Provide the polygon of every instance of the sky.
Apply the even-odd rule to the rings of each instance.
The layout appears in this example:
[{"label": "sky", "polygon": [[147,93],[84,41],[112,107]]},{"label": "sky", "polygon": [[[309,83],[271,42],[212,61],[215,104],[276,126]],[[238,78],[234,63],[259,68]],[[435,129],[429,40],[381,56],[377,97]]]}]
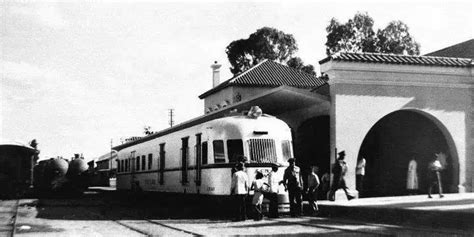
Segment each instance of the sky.
[{"label": "sky", "polygon": [[242,1],[227,2],[219,1],[142,2],[89,0],[80,2],[17,0],[3,0],[0,4],[0,83],[0,139],[28,142],[35,138],[39,142],[40,159],[61,156],[69,159],[75,153],[82,153],[88,161],[110,151],[111,142],[117,146],[123,138],[143,135],[145,125],[156,131],[169,127],[169,109],[174,109],[175,125],[204,114],[204,103],[197,97],[212,87],[212,72],[210,66],[215,60],[223,65],[221,69],[221,82],[231,77],[225,49],[230,42],[247,37],[261,27],[267,26],[276,28],[294,36],[299,48],[297,55],[307,63],[318,67],[318,61],[325,58],[326,26],[333,17],[344,23],[358,12],[367,12],[375,21],[375,29],[384,28],[391,20],[401,20],[409,26],[409,31],[421,46],[421,55],[474,38],[474,4],[469,0],[433,1],[410,0],[384,1]]}]

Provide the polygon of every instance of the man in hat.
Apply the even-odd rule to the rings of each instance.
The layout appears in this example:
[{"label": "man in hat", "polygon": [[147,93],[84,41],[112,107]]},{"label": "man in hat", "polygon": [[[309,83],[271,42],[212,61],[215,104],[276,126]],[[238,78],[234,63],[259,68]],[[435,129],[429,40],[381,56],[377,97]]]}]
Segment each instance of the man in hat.
[{"label": "man in hat", "polygon": [[348,200],[354,199],[353,198],[348,192],[348,190],[344,177],[347,171],[347,165],[345,161],[344,162],[345,156],[345,151],[342,151],[338,153],[338,160],[334,163],[332,168],[333,176],[333,181],[331,189],[328,196],[330,200],[334,201],[335,199],[335,192],[341,187],[344,191]]},{"label": "man in hat", "polygon": [[435,155],[433,159],[429,164],[429,176],[430,184],[428,190],[428,198],[432,198],[431,194],[432,192],[433,187],[436,186],[438,187],[439,196],[440,198],[444,197],[442,189],[441,176],[440,172],[441,172],[444,168],[440,160],[441,159],[447,160],[446,159],[445,154],[441,152],[439,153],[435,153]]},{"label": "man in hat", "polygon": [[295,165],[295,159],[291,157],[288,161],[290,166],[285,169],[283,180],[283,184],[285,187],[285,191],[287,190],[289,195],[290,207],[290,213],[293,217],[301,215],[302,209],[302,178],[300,172],[300,168]]}]

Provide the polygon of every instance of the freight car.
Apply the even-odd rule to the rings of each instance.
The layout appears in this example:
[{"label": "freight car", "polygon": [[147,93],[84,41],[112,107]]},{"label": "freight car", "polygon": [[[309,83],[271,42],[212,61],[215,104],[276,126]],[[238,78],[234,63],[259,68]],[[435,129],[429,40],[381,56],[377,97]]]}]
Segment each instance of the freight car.
[{"label": "freight car", "polygon": [[35,163],[35,158],[38,152],[36,149],[28,145],[17,142],[1,141],[0,144],[0,198],[11,198],[20,196],[26,192],[32,184],[33,180],[32,173],[33,175],[33,167]]},{"label": "freight car", "polygon": [[41,161],[35,166],[34,173],[34,187],[39,194],[50,194],[54,193],[69,194],[75,194],[82,193],[89,185],[89,177],[87,171],[88,168],[86,163],[83,158],[76,157],[69,162],[65,159],[61,158],[53,158]]}]

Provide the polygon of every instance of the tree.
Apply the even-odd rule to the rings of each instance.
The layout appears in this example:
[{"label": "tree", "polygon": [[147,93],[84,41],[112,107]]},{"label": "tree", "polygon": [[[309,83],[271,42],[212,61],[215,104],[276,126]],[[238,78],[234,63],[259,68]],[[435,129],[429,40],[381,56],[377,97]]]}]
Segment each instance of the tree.
[{"label": "tree", "polygon": [[411,36],[408,31],[408,26],[400,21],[392,21],[384,30],[377,30],[377,35],[373,29],[374,21],[367,13],[361,13],[359,12],[355,14],[354,18],[343,24],[339,23],[336,18],[332,18],[326,30],[328,32],[326,46],[326,53],[329,55],[339,52],[367,52],[390,53],[398,54],[419,55],[419,45]]},{"label": "tree", "polygon": [[[226,48],[226,52],[228,59],[232,66],[230,69],[234,75],[238,74],[256,65],[266,59],[272,60],[281,63],[287,63],[298,50],[296,41],[291,34],[287,34],[274,28],[266,27],[262,27],[248,37],[250,38],[236,40],[230,43]],[[308,70],[313,67],[310,65],[306,65],[304,70]],[[302,68],[298,70],[303,70]]]},{"label": "tree", "polygon": [[391,21],[385,29],[378,31],[377,35],[378,39],[377,44],[378,51],[382,53],[389,53],[415,55],[419,55],[419,45],[411,36],[407,25],[400,21]]},{"label": "tree", "polygon": [[35,149],[34,160],[35,163],[39,158],[40,149],[39,151],[38,148],[38,144],[39,144],[36,139],[32,139],[34,140],[30,141],[29,145],[33,148]]},{"label": "tree", "polygon": [[358,13],[345,24],[340,24],[334,17],[326,29],[327,33],[328,31],[326,46],[326,53],[329,55],[342,51],[347,52],[375,52],[375,44],[376,38],[373,29],[374,20],[366,13]]},{"label": "tree", "polygon": [[309,64],[308,65],[304,65],[304,63],[302,59],[298,57],[294,57],[290,59],[289,59],[287,63],[287,66],[297,69],[297,70],[305,72],[312,75],[316,75],[315,71],[313,66]]},{"label": "tree", "polygon": [[150,135],[154,133],[151,129],[151,126],[144,126],[144,134],[146,135]]}]

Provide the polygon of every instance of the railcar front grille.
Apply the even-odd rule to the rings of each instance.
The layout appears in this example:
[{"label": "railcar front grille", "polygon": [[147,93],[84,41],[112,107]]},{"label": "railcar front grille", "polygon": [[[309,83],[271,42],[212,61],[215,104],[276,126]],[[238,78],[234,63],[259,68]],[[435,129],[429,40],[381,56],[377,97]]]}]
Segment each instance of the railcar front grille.
[{"label": "railcar front grille", "polygon": [[250,139],[248,141],[250,153],[250,160],[254,162],[261,163],[275,163],[277,162],[277,158],[275,145],[275,141],[272,139]]}]

